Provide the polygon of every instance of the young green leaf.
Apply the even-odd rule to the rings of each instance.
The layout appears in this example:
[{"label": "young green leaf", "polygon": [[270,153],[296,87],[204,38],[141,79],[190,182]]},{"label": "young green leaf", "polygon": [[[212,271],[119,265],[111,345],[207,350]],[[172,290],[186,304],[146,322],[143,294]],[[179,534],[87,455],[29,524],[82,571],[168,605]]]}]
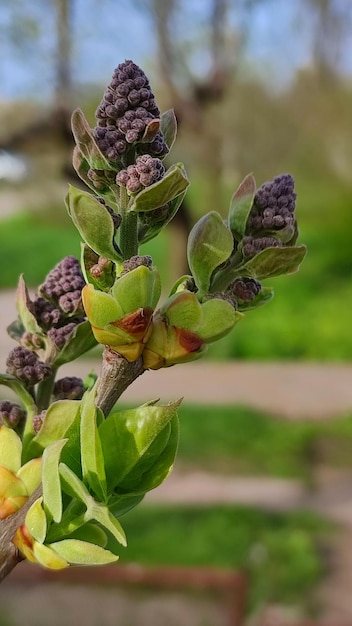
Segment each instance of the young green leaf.
[{"label": "young green leaf", "polygon": [[81,405],[80,439],[81,445],[81,460],[83,476],[84,481],[89,485],[92,490],[101,500],[105,500],[107,495],[106,479],[104,465],[104,460],[97,422],[102,420],[102,416],[101,411],[95,406],[95,399],[96,391],[93,389],[86,392],[82,400]]},{"label": "young green leaf", "polygon": [[101,547],[91,543],[77,539],[67,539],[50,544],[50,548],[62,558],[73,565],[87,566],[102,565],[111,563],[117,561],[119,557],[111,552]]},{"label": "young green leaf", "polygon": [[306,247],[305,245],[290,247],[269,247],[263,250],[238,268],[237,275],[242,276],[247,276],[255,278],[259,280],[270,277],[293,273],[297,271],[306,253]]},{"label": "young green leaf", "polygon": [[161,130],[165,141],[170,151],[175,141],[177,133],[177,122],[175,114],[173,109],[169,109],[161,115],[160,121],[161,125]]},{"label": "young green leaf", "polygon": [[137,212],[151,211],[163,206],[184,192],[190,184],[184,168],[182,164],[178,164],[170,167],[163,178],[159,181],[151,185],[140,192],[134,197],[129,210]]},{"label": "young green leaf", "polygon": [[231,201],[228,218],[229,226],[235,238],[239,241],[242,239],[245,234],[248,217],[252,207],[256,190],[256,183],[252,174],[248,174],[243,180],[234,194]]},{"label": "young green leaf", "polygon": [[43,453],[42,462],[42,474],[43,496],[43,501],[45,509],[56,523],[61,522],[62,512],[62,498],[59,471],[59,465],[61,452],[67,441],[66,439],[61,439],[46,447]]},{"label": "young green leaf", "polygon": [[91,193],[83,191],[70,185],[66,200],[66,204],[68,212],[72,220],[79,232],[85,242],[98,254],[112,260],[119,261],[121,258],[114,244],[115,227],[113,219],[106,207],[93,197]]},{"label": "young green leaf", "polygon": [[198,288],[203,294],[207,292],[210,286],[211,276],[214,270],[228,259],[233,250],[234,244],[232,235],[224,223],[219,213],[212,211],[201,218],[195,225],[191,231],[188,240],[187,253],[189,265]]},{"label": "young green leaf", "polygon": [[76,144],[85,158],[88,162],[91,168],[101,170],[112,170],[114,169],[101,152],[94,139],[89,125],[81,109],[78,108],[73,112],[71,122],[72,126],[72,130]]}]

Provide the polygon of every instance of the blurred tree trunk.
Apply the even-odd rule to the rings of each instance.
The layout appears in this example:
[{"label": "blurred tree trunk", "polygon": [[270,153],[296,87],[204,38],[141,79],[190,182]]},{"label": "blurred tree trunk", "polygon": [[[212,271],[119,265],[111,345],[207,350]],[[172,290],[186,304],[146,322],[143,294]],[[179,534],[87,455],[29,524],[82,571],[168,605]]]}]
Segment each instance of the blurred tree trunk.
[{"label": "blurred tree trunk", "polygon": [[53,0],[56,13],[56,26],[57,40],[56,57],[55,61],[56,65],[56,77],[54,105],[54,115],[61,131],[64,140],[71,143],[70,120],[72,105],[72,86],[73,88],[71,73],[72,37],[72,12],[73,0]]}]

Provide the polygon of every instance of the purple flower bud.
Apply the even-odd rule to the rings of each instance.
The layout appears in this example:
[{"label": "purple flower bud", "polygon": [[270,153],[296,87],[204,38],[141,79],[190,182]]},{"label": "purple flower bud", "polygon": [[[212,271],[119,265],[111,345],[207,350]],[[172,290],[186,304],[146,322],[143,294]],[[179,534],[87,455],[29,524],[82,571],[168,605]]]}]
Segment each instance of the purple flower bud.
[{"label": "purple flower bud", "polygon": [[84,389],[83,379],[76,377],[65,377],[56,381],[53,391],[53,395],[55,400],[69,399],[70,400],[79,400],[83,397]]},{"label": "purple flower bud", "polygon": [[7,426],[11,428],[15,428],[20,425],[24,420],[26,415],[26,411],[19,405],[10,401],[5,400],[0,402],[0,426],[3,425]]},{"label": "purple flower bud", "polygon": [[6,362],[6,369],[7,373],[16,377],[29,386],[33,386],[48,377],[51,373],[51,368],[40,360],[38,358],[35,354],[22,346],[18,346],[11,351]]}]

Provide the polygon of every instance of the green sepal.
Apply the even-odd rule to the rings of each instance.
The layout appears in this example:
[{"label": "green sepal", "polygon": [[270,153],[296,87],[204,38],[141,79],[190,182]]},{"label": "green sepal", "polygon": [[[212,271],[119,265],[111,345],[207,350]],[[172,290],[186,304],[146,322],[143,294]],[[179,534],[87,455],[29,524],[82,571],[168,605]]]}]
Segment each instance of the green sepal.
[{"label": "green sepal", "polygon": [[80,440],[81,444],[81,461],[83,477],[84,481],[98,497],[101,500],[105,500],[107,496],[107,489],[103,453],[98,429],[98,425],[103,419],[103,415],[100,409],[96,407],[95,402],[96,390],[94,389],[86,391],[81,402]]},{"label": "green sepal", "polygon": [[194,279],[199,290],[203,294],[208,292],[210,285],[212,273],[215,269],[229,258],[233,250],[234,244],[232,235],[224,223],[222,218],[219,213],[212,211],[201,218],[192,229],[189,235],[187,249],[188,262]]},{"label": "green sepal", "polygon": [[173,109],[169,109],[161,115],[160,122],[161,131],[163,135],[165,141],[168,147],[170,152],[175,141],[177,133],[177,122],[175,114]]},{"label": "green sepal", "polygon": [[273,289],[268,287],[262,287],[258,294],[257,294],[253,300],[247,302],[241,301],[238,302],[238,310],[245,312],[252,310],[260,306],[262,306],[271,301],[274,295]]},{"label": "green sepal", "polygon": [[43,453],[42,462],[42,474],[43,496],[44,509],[57,524],[61,521],[62,513],[62,498],[59,471],[59,465],[61,452],[67,441],[67,439],[61,439],[46,447]]},{"label": "green sepal", "polygon": [[249,174],[243,180],[234,194],[231,200],[228,218],[229,227],[237,241],[240,241],[245,235],[248,217],[252,208],[256,191],[256,182],[253,175]]},{"label": "green sepal", "polygon": [[177,413],[180,401],[163,406],[149,405],[143,405],[137,408],[117,413],[112,413],[101,425],[99,430],[105,462],[105,468],[109,490],[114,489],[119,489],[119,485],[123,483],[125,478],[133,472],[134,480],[134,488],[129,479],[128,484],[129,492],[138,492],[143,475],[156,461],[158,455],[162,454],[170,436],[170,423]]},{"label": "green sepal", "polygon": [[47,522],[45,513],[42,507],[43,498],[41,497],[34,501],[34,502],[28,510],[26,514],[25,520],[25,524],[30,534],[34,539],[40,543],[43,543],[45,539],[47,530]]},{"label": "green sepal", "polygon": [[124,311],[121,306],[111,294],[96,289],[90,284],[83,287],[82,296],[85,310],[90,322],[94,326],[101,328],[105,328],[109,324],[117,321],[123,317]]},{"label": "green sepal", "polygon": [[84,157],[87,161],[92,169],[103,170],[115,170],[114,166],[112,166],[99,149],[95,141],[90,127],[81,109],[77,108],[72,115],[71,121],[73,134],[76,144]]},{"label": "green sepal", "polygon": [[51,404],[46,412],[45,418],[40,430],[33,438],[23,453],[24,461],[40,456],[45,448],[56,441],[61,440],[65,438],[70,427],[78,416],[80,406],[80,402],[73,400],[60,400]]},{"label": "green sepal", "polygon": [[160,309],[158,314],[162,317],[167,319],[169,325],[192,331],[196,331],[199,327],[203,319],[202,307],[195,294],[186,290],[184,290],[169,297]]},{"label": "green sepal", "polygon": [[105,565],[117,561],[119,557],[111,552],[95,544],[77,539],[64,539],[64,540],[50,544],[50,548],[62,558],[66,560],[69,564],[84,566]]},{"label": "green sepal", "polygon": [[306,251],[306,245],[287,247],[269,247],[263,250],[238,268],[236,272],[236,276],[246,276],[255,278],[259,280],[267,278],[296,272],[304,258]]},{"label": "green sepal", "polygon": [[161,285],[159,273],[156,268],[150,269],[142,265],[128,272],[116,280],[111,290],[111,293],[115,300],[121,308],[124,314],[132,312],[140,308],[155,308],[160,297],[161,291]]},{"label": "green sepal", "polygon": [[175,294],[175,293],[179,293],[184,291],[187,290],[188,292],[187,286],[192,280],[192,276],[190,275],[184,275],[179,278],[176,281],[172,287],[169,294],[169,297]]},{"label": "green sepal", "polygon": [[65,201],[68,212],[74,224],[85,242],[98,254],[112,260],[121,261],[121,256],[114,244],[115,228],[113,219],[106,207],[102,204],[90,193],[69,185],[69,190]]},{"label": "green sepal", "polygon": [[161,180],[149,186],[137,194],[133,199],[130,206],[130,210],[137,212],[142,212],[151,211],[163,206],[184,192],[190,184],[183,165],[180,163],[174,165],[169,168]]},{"label": "green sepal", "polygon": [[197,329],[197,333],[204,342],[209,343],[216,341],[220,339],[231,331],[235,324],[243,317],[242,314],[235,310],[233,306],[228,302],[219,298],[212,298],[205,301],[202,305],[203,321],[201,326]]}]

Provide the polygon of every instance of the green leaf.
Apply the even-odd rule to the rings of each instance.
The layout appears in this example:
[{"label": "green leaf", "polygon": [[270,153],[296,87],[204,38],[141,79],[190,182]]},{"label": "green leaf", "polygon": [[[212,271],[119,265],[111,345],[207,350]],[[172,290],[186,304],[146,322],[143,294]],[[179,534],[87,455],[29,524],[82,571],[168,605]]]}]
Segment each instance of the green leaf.
[{"label": "green leaf", "polygon": [[42,460],[42,472],[43,500],[45,509],[56,523],[61,522],[62,512],[62,500],[60,479],[59,472],[59,465],[61,452],[67,441],[66,438],[55,442],[44,449]]},{"label": "green leaf", "polygon": [[105,529],[109,531],[114,538],[122,545],[125,546],[127,545],[126,538],[125,534],[121,525],[117,519],[112,515],[107,506],[101,503],[94,502],[92,498],[86,514],[87,521],[92,520],[99,522]]},{"label": "green leaf", "polygon": [[62,483],[62,487],[66,494],[73,498],[75,498],[79,500],[88,508],[91,498],[91,497],[85,485],[75,473],[65,463],[61,462],[59,465],[59,471]]},{"label": "green leaf", "polygon": [[190,184],[184,168],[182,164],[177,164],[170,167],[163,178],[159,181],[141,191],[134,198],[129,209],[138,212],[151,211],[163,206],[184,192]]},{"label": "green leaf", "polygon": [[117,210],[118,208],[116,197],[113,191],[110,187],[99,187],[99,190],[95,187],[91,179],[89,178],[88,173],[91,168],[88,162],[83,155],[79,148],[76,145],[73,151],[73,166],[77,174],[92,191],[95,195],[103,196],[106,201],[108,205]]},{"label": "green leaf", "polygon": [[104,465],[104,460],[100,438],[97,425],[97,421],[102,421],[102,414],[95,404],[95,400],[96,392],[94,388],[92,390],[86,391],[82,400],[81,405],[80,439],[81,443],[81,459],[83,478],[88,484],[92,490],[101,500],[105,500],[107,495],[106,479]]},{"label": "green leaf", "polygon": [[50,544],[50,548],[56,552],[61,558],[74,565],[88,566],[108,564],[117,561],[119,557],[111,552],[101,547],[94,544],[76,539],[67,539]]},{"label": "green leaf", "polygon": [[253,277],[259,280],[270,277],[293,273],[297,271],[306,253],[306,246],[302,245],[297,247],[269,247],[261,251],[254,257],[249,260],[237,270],[237,275]]},{"label": "green leaf", "polygon": [[16,305],[19,316],[22,323],[26,331],[37,334],[43,336],[43,331],[39,325],[37,321],[33,312],[34,307],[30,299],[27,287],[23,278],[22,274],[19,279],[18,285],[16,293]]},{"label": "green leaf", "polygon": [[66,204],[68,212],[72,220],[83,239],[96,253],[109,259],[117,261],[122,260],[114,244],[115,227],[112,217],[104,205],[94,198],[92,194],[69,185],[69,191],[66,198]]},{"label": "green leaf", "polygon": [[110,498],[109,505],[109,509],[112,514],[116,517],[120,517],[128,512],[134,508],[142,501],[144,497],[144,493],[142,494],[133,495],[127,494],[119,494],[111,499]]},{"label": "green leaf", "polygon": [[[165,406],[147,405],[119,413],[113,413],[103,422],[99,428],[105,462],[105,468],[109,490],[113,489],[118,486],[129,473],[140,463],[136,476],[143,474],[148,466],[155,462],[156,454],[162,452],[167,444],[170,435],[169,428],[163,432],[177,413],[179,402],[163,405]],[[160,438],[155,442],[155,448],[151,446],[160,434]]]},{"label": "green leaf", "polygon": [[36,411],[36,406],[34,402],[33,398],[20,381],[15,377],[9,374],[0,374],[0,384],[12,389],[22,401],[29,415],[35,415]]},{"label": "green leaf", "polygon": [[195,225],[192,229],[189,235],[187,248],[188,262],[195,281],[201,293],[206,293],[210,287],[211,277],[214,270],[228,259],[233,250],[234,244],[232,234],[225,225],[219,213],[213,211],[202,217]]},{"label": "green leaf", "polygon": [[0,428],[0,466],[3,466],[12,472],[17,473],[21,466],[21,461],[22,443],[18,434],[12,429],[2,425]]},{"label": "green leaf", "polygon": [[241,313],[235,310],[231,304],[222,299],[216,298],[212,298],[202,303],[203,318],[203,322],[197,333],[204,342],[208,343],[213,342],[218,340],[230,332],[234,326],[242,317]]},{"label": "green leaf", "polygon": [[81,109],[78,108],[73,112],[71,122],[72,126],[72,130],[76,144],[80,151],[87,161],[92,169],[105,170],[113,170],[115,169],[104,156],[98,147],[95,141],[90,127]]},{"label": "green leaf", "polygon": [[72,538],[81,540],[98,545],[104,548],[107,544],[107,535],[103,529],[95,523],[90,522],[85,524],[71,533],[69,538],[73,539]]},{"label": "green leaf", "polygon": [[139,462],[123,480],[116,489],[124,489],[129,493],[135,491],[143,494],[159,486],[167,477],[171,472],[177,451],[179,438],[179,421],[176,414],[169,423],[158,436],[148,450],[148,454],[144,455]]},{"label": "green leaf", "polygon": [[48,446],[56,441],[64,439],[70,427],[77,417],[80,406],[80,402],[73,400],[60,400],[50,405],[46,413],[45,419],[38,433],[32,440],[29,445],[27,453],[27,458],[34,458],[41,455],[42,451]]},{"label": "green leaf", "polygon": [[253,205],[254,198],[256,191],[256,183],[252,174],[248,174],[243,180],[234,194],[231,201],[228,218],[229,226],[235,238],[239,241],[242,239],[246,231],[246,226],[249,214]]},{"label": "green leaf", "polygon": [[161,115],[160,121],[161,125],[161,130],[165,141],[170,151],[175,141],[177,133],[177,122],[175,114],[173,109],[169,109]]}]

